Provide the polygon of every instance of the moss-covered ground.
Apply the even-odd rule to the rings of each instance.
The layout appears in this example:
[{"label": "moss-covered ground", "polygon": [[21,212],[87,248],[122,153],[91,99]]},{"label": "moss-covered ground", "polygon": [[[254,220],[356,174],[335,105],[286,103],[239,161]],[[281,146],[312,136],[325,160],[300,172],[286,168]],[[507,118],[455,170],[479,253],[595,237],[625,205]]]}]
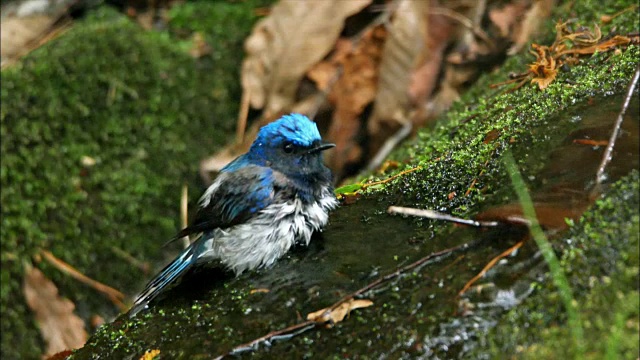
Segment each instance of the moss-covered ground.
[{"label": "moss-covered ground", "polygon": [[[90,277],[132,294],[140,288],[147,275],[117,255],[123,251],[138,259],[155,263],[161,258],[161,246],[178,227],[180,194],[183,183],[189,183],[192,195],[200,194],[202,186],[196,176],[199,161],[228,141],[233,131],[241,93],[238,66],[243,56],[242,44],[257,19],[254,9],[266,1],[220,2],[188,2],[171,10],[168,31],[145,31],[126,17],[107,7],[93,10],[64,34],[28,55],[18,64],[2,71],[1,92],[1,147],[2,275],[0,304],[3,359],[36,358],[42,354],[43,343],[22,295],[23,261],[29,261],[41,249],[46,249]],[[106,298],[43,262],[39,266],[59,288],[61,295],[72,299],[84,320],[95,314],[116,315],[118,310]],[[211,52],[196,60],[189,55],[194,31],[200,32],[211,48]]]},{"label": "moss-covered ground", "polygon": [[[638,291],[639,269],[640,218],[637,210],[640,206],[640,181],[637,170],[615,186],[606,198],[596,201],[595,205],[571,229],[563,245],[562,266],[569,279],[583,324],[585,335],[586,357],[590,359],[632,359],[639,355],[638,335],[640,330],[640,296]],[[488,346],[480,350],[486,353],[488,348],[494,358],[504,354],[511,354],[515,357],[529,359],[575,358],[577,354],[561,302],[551,279],[547,276],[537,284],[536,295],[527,299],[524,304],[513,309],[503,318],[498,326],[482,336],[482,341]]]}]

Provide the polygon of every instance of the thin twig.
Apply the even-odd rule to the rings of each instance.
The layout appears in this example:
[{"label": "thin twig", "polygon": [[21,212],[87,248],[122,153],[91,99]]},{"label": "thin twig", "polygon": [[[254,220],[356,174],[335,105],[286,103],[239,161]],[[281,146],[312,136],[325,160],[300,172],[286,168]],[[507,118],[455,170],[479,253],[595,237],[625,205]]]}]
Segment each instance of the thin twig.
[{"label": "thin twig", "polygon": [[460,250],[466,249],[469,245],[467,243],[432,253],[412,263],[400,268],[395,271],[380,278],[349,295],[344,297],[326,310],[329,312],[335,309],[345,302],[349,301],[357,296],[361,295],[392,279],[397,277],[408,271],[420,266],[431,260],[453,253]]},{"label": "thin twig", "polygon": [[496,46],[489,36],[478,26],[474,24],[472,20],[457,12],[450,9],[440,7],[438,8],[433,8],[428,10],[429,14],[436,15],[441,15],[452,19],[458,22],[472,31],[475,35],[481,39],[488,45],[491,50],[495,50]]},{"label": "thin twig", "polygon": [[603,180],[605,179],[604,174],[606,167],[611,160],[612,156],[612,152],[623,121],[624,115],[625,115],[640,77],[640,65],[639,65],[628,87],[626,95],[620,112],[617,119],[612,133],[596,175],[596,186],[600,186]]},{"label": "thin twig", "polygon": [[91,287],[107,296],[111,301],[123,311],[129,308],[121,301],[125,299],[125,295],[119,291],[109,286],[90,278],[83,274],[67,263],[53,255],[52,253],[46,250],[41,250],[41,253],[46,260],[52,265],[61,271],[69,275],[75,279]]},{"label": "thin twig", "polygon": [[382,163],[387,157],[396,147],[396,146],[410,134],[413,127],[411,121],[405,120],[399,123],[403,126],[386,140],[383,145],[368,164],[366,169],[368,171],[372,171],[379,167]]},{"label": "thin twig", "polygon": [[401,172],[383,180],[363,184],[362,186],[362,190],[364,190],[369,187],[381,184],[384,184],[389,182],[395,179],[408,173],[423,169],[421,165],[416,167],[412,168],[402,171]]},{"label": "thin twig", "polygon": [[[188,225],[188,188],[186,183],[182,186],[181,207],[181,229],[185,229]],[[183,248],[185,249],[190,246],[189,236],[184,236],[181,240],[183,244]]]},{"label": "thin twig", "polygon": [[290,326],[289,327],[273,331],[261,337],[255,339],[249,342],[239,345],[235,347],[230,351],[224,354],[218,356],[213,359],[216,360],[222,359],[229,355],[236,354],[241,352],[248,351],[257,350],[257,346],[262,342],[268,342],[273,338],[277,336],[287,335],[293,332],[300,333],[297,331],[305,331],[318,325],[318,323],[312,320],[307,320],[307,321]]},{"label": "thin twig", "polygon": [[119,256],[131,264],[138,268],[146,274],[148,274],[150,269],[149,263],[141,261],[136,258],[122,249],[119,248],[115,246],[111,246],[111,249],[114,253],[115,254]]},{"label": "thin twig", "polygon": [[459,291],[458,296],[462,295],[479,279],[485,275],[488,270],[495,266],[496,263],[501,259],[511,254],[518,249],[524,244],[525,240],[522,240],[495,257],[490,261],[487,264],[480,272],[465,284],[463,288]]},{"label": "thin twig", "polygon": [[446,214],[437,212],[432,210],[411,208],[394,206],[390,206],[388,209],[388,213],[393,214],[398,214],[421,217],[435,220],[439,220],[452,222],[477,227],[494,227],[500,225],[500,223],[496,221],[483,221],[464,219],[456,217]]},{"label": "thin twig", "polygon": [[76,0],[64,6],[66,7],[60,10],[56,16],[55,20],[38,34],[28,41],[16,55],[3,61],[0,65],[0,69],[4,69],[15,64],[23,57],[29,53],[61,35],[71,28],[73,20],[69,13],[71,8],[77,5],[81,0]]},{"label": "thin twig", "polygon": [[[469,244],[465,243],[451,248],[432,253],[410,264],[400,268],[393,272],[377,279],[365,286],[350,294],[345,296],[326,309],[325,313],[316,317],[319,319],[330,318],[328,315],[343,304],[369,291],[390,280],[398,277],[404,273],[425,264],[429,261],[468,248]],[[260,343],[264,342],[268,342],[279,336],[293,336],[326,323],[327,322],[320,322],[308,320],[303,322],[281,329],[270,332],[265,335],[243,344],[236,346],[224,354],[217,356],[215,360],[222,359],[227,356],[239,353],[239,352],[255,350]]]},{"label": "thin twig", "polygon": [[238,120],[236,130],[236,144],[242,144],[244,140],[244,135],[246,130],[247,120],[249,110],[250,100],[250,89],[247,87],[243,92],[241,98],[241,104],[240,111],[238,115]]}]

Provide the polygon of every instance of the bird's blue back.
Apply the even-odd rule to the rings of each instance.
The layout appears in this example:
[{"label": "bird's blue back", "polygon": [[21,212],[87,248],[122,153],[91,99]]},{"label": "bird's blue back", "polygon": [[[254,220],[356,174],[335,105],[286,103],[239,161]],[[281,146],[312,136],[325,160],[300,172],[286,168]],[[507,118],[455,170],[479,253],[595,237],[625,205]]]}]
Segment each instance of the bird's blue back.
[{"label": "bird's blue back", "polygon": [[199,210],[190,226],[178,233],[177,238],[200,233],[200,237],[152,280],[136,300],[130,312],[132,317],[152,300],[181,278],[193,265],[217,262],[239,273],[245,270],[269,265],[296,241],[308,243],[311,232],[318,230],[326,223],[328,211],[337,206],[333,191],[331,173],[322,163],[321,152],[333,145],[323,143],[316,125],[305,116],[298,114],[289,114],[261,128],[255,140],[247,153],[240,156],[223,168],[214,182],[201,197]]}]

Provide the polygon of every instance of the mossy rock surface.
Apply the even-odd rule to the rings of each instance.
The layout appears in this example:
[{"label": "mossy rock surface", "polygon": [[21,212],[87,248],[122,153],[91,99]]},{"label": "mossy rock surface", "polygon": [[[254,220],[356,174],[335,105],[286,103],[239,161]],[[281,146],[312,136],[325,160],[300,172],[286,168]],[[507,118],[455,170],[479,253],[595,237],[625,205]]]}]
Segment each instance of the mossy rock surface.
[{"label": "mossy rock surface", "polygon": [[[640,298],[637,285],[639,265],[640,218],[637,210],[640,206],[640,180],[637,169],[615,185],[603,199],[596,201],[592,209],[586,213],[565,238],[562,264],[575,296],[578,311],[584,326],[586,355],[588,359],[630,359],[636,357],[639,351],[638,338],[640,327]],[[521,305],[508,312],[498,326],[481,336],[480,341],[486,345],[482,350],[485,355],[489,353],[494,358],[506,353],[525,359],[576,358],[577,352],[561,301],[551,278],[547,275],[536,287],[536,293]],[[479,349],[474,356],[481,358],[482,354]]]},{"label": "mossy rock surface", "polygon": [[[29,261],[41,249],[46,249],[88,276],[132,295],[142,287],[148,275],[117,254],[123,251],[140,260],[160,263],[164,261],[162,245],[179,227],[179,205],[183,183],[189,184],[192,201],[203,191],[197,174],[199,161],[230,140],[234,130],[241,92],[238,66],[243,56],[242,44],[257,19],[254,9],[265,1],[188,3],[171,9],[168,31],[147,31],[124,16],[105,6],[90,11],[84,19],[76,21],[68,31],[28,55],[17,64],[2,71],[1,94],[1,121],[2,301],[2,359],[35,358],[41,355],[44,344],[22,295],[23,261]],[[58,287],[61,295],[76,303],[78,314],[86,320],[95,314],[114,316],[119,311],[105,297],[61,273],[44,261],[39,266]],[[201,32],[213,51],[197,59],[189,55],[192,33]]]}]

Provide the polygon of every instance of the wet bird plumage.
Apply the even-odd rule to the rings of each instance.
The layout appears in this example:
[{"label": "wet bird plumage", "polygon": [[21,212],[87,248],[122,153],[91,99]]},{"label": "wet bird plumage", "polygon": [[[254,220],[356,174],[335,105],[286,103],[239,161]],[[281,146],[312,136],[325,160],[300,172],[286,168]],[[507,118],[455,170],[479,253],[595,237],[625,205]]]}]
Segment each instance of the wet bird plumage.
[{"label": "wet bird plumage", "polygon": [[296,243],[308,245],[313,232],[320,230],[328,222],[328,212],[338,205],[333,192],[331,171],[322,163],[322,152],[334,145],[323,143],[315,124],[303,115],[291,114],[261,128],[249,151],[228,164],[201,197],[198,211],[191,225],[178,233],[177,238],[197,234],[202,234],[171,263],[152,280],[138,297],[129,313],[131,317],[146,307],[148,303],[172,286],[191,268],[216,262],[238,274],[248,270],[269,267]]}]

